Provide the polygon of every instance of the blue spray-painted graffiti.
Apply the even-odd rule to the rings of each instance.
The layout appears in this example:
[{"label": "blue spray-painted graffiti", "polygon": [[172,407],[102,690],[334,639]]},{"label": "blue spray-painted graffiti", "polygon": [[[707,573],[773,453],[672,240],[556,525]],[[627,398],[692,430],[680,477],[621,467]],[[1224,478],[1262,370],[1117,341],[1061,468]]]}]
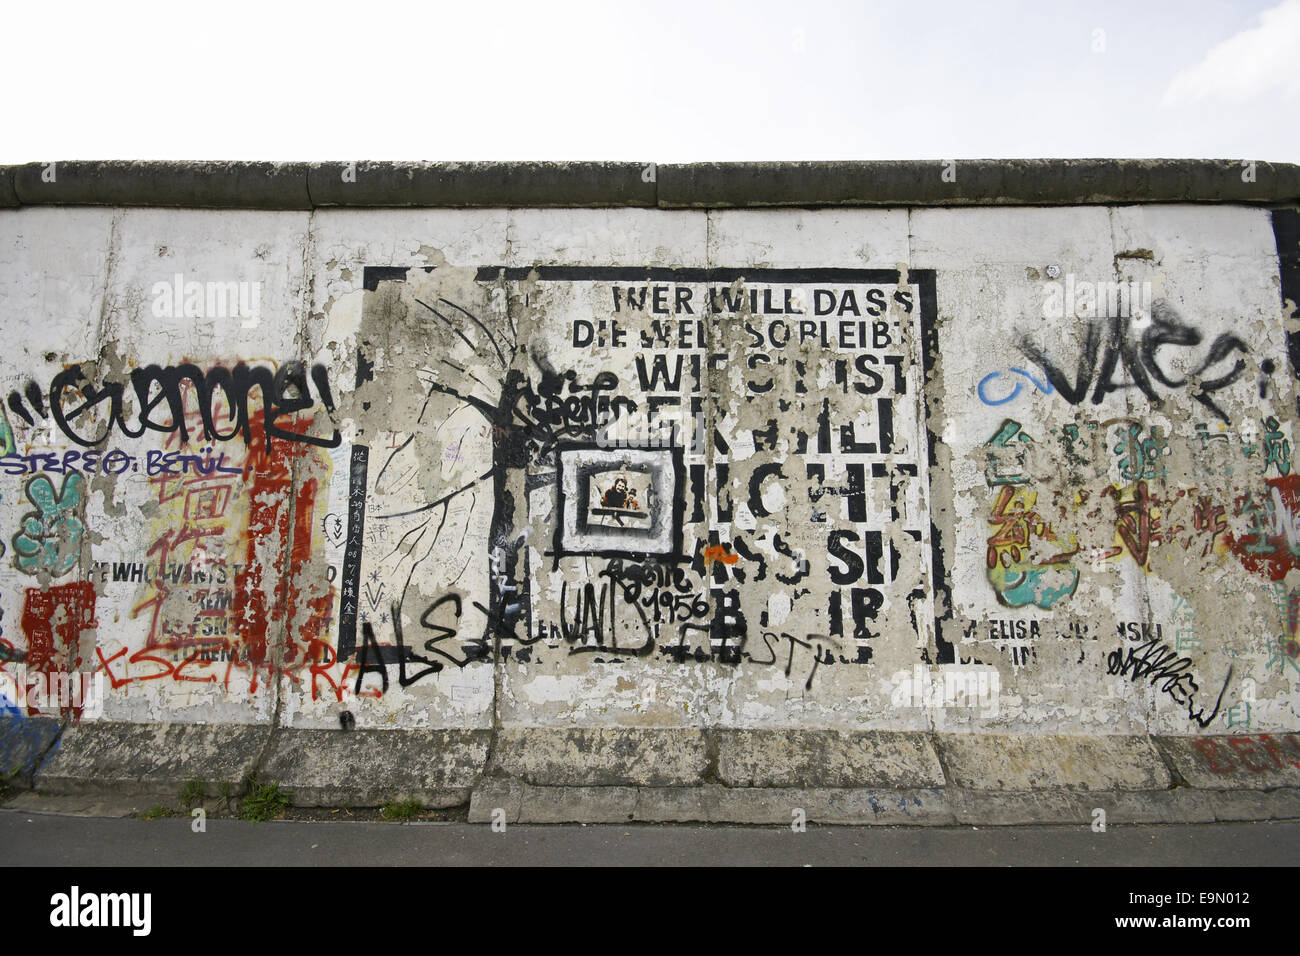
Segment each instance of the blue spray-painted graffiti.
[{"label": "blue spray-painted graffiti", "polygon": [[[985,405],[996,406],[1008,403],[1017,397],[1020,393],[1023,383],[1017,379],[1014,383],[1014,387],[1010,393],[1000,398],[991,398],[986,391],[987,384],[993,380],[1003,375],[1002,371],[995,371],[985,376],[979,383],[977,388],[980,399]],[[1023,369],[1012,367],[1011,372],[1019,374],[1025,378],[1044,394],[1052,394],[1054,390],[1049,381],[1041,381]]]}]

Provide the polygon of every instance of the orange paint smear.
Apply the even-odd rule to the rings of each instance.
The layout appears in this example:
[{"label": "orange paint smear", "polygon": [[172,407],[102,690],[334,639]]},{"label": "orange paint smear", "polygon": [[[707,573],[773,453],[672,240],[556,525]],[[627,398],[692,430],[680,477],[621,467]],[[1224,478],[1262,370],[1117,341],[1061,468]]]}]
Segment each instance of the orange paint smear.
[{"label": "orange paint smear", "polygon": [[721,545],[712,546],[706,547],[703,553],[704,561],[706,565],[714,561],[719,561],[727,565],[735,565],[739,560],[739,556],[729,552],[725,546]]}]

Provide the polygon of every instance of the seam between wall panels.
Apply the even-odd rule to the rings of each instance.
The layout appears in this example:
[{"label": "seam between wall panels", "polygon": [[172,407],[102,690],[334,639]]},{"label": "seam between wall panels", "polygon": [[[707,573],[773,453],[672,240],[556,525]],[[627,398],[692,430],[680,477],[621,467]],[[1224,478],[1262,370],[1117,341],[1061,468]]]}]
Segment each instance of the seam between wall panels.
[{"label": "seam between wall panels", "polygon": [[[273,694],[268,733],[254,763],[254,773],[260,774],[273,753],[281,735],[284,704],[285,684],[289,679],[284,665],[294,604],[292,597],[296,592],[293,562],[295,539],[298,533],[297,510],[304,456],[295,455],[291,458],[287,526],[280,555],[282,575],[277,587],[276,605],[282,610],[276,631],[269,635],[268,651],[271,664],[271,676],[268,682]],[[314,277],[313,265],[315,210],[310,208],[306,213],[306,228],[304,233],[296,308],[298,314],[296,344],[297,357],[305,363],[311,361],[309,325],[314,292]]]}]

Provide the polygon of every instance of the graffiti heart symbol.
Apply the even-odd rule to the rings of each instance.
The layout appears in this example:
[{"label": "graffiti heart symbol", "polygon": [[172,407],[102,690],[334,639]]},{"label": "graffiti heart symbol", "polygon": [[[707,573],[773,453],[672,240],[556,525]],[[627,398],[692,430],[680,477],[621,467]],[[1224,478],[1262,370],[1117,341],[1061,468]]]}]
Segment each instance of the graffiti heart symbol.
[{"label": "graffiti heart symbol", "polygon": [[335,513],[327,513],[322,520],[323,531],[331,543],[337,545],[342,543],[346,534],[345,524],[342,516]]}]

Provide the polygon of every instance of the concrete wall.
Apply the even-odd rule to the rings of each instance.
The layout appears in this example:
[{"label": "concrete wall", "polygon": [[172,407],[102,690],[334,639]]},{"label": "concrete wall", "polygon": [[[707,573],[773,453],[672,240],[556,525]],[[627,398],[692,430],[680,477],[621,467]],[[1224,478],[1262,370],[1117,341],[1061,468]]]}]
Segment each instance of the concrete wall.
[{"label": "concrete wall", "polygon": [[[1262,205],[1192,203],[731,209],[559,208],[237,210],[36,205],[0,211],[1,459],[0,649],[8,714],[103,722],[255,725],[302,729],[509,731],[523,752],[531,728],[981,731],[1066,734],[1226,734],[1300,730],[1300,478],[1296,473],[1296,213]],[[103,675],[103,706],[17,696],[50,673]]]}]

